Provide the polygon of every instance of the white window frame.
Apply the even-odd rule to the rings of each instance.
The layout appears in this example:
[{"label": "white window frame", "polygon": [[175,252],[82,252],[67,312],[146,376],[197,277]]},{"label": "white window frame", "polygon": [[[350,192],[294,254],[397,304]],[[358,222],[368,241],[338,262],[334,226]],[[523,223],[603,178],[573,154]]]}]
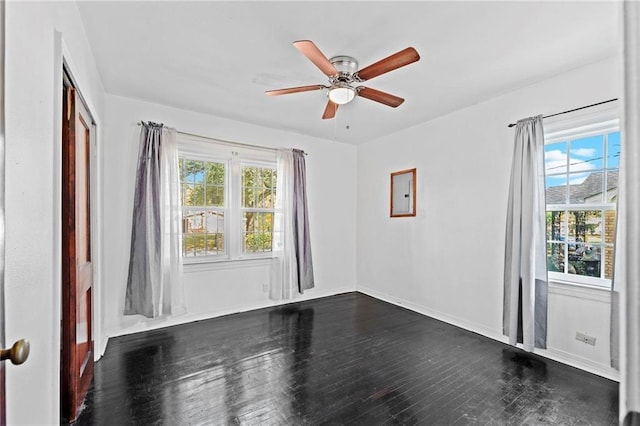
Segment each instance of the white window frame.
[{"label": "white window frame", "polygon": [[[199,137],[178,134],[179,158],[184,159],[225,163],[225,202],[224,253],[214,255],[192,256],[182,258],[185,265],[209,264],[250,260],[269,259],[273,257],[272,251],[252,253],[243,253],[243,232],[242,225],[243,211],[241,205],[242,165],[254,167],[271,168],[276,169],[276,160],[275,151],[267,149],[264,150],[234,146],[226,144],[212,142],[211,140]],[[265,208],[265,211],[275,211],[275,205],[273,210]],[[181,206],[182,209],[191,209],[187,206]]]},{"label": "white window frame", "polygon": [[[225,187],[224,207],[211,206],[211,208],[201,207],[193,207],[181,205],[181,213],[186,210],[207,211],[222,211],[224,215],[224,228],[223,233],[224,249],[222,253],[197,256],[183,256],[181,251],[181,255],[184,263],[199,263],[229,259],[229,241],[230,229],[229,217],[231,214],[230,195],[228,190],[230,179],[230,160],[220,157],[196,153],[184,152],[179,152],[178,159],[184,159],[207,162],[221,163],[225,165]],[[182,225],[185,221],[181,221],[181,231],[183,238],[185,234]]]},{"label": "white window frame", "polygon": [[235,193],[238,194],[237,201],[237,215],[238,230],[237,239],[239,243],[239,258],[257,258],[272,257],[273,247],[273,234],[272,237],[272,250],[263,252],[249,252],[245,253],[242,247],[243,237],[244,239],[242,225],[244,212],[248,211],[261,212],[269,212],[275,214],[275,204],[273,208],[246,208],[242,207],[242,167],[244,166],[262,168],[268,168],[276,171],[277,167],[275,163],[271,163],[263,161],[251,160],[240,160],[238,163],[238,174],[240,176],[236,179],[238,187]]},{"label": "white window frame", "polygon": [[[545,120],[544,126],[545,130],[545,145],[597,135],[604,135],[603,148],[603,158],[607,157],[608,143],[607,138],[609,133],[616,132],[621,132],[619,114],[616,105],[604,107],[580,114],[573,114],[569,118],[561,116],[553,120]],[[568,211],[602,211],[603,229],[601,260],[601,271],[604,270],[605,264],[606,247],[613,247],[616,243],[606,243],[604,235],[605,227],[605,211],[616,211],[616,203],[607,203],[603,202],[599,203],[581,204],[546,204],[546,211],[561,211],[565,212],[564,218],[565,224],[568,228]],[[549,281],[560,283],[583,285],[601,288],[611,288],[611,279],[586,276],[562,272],[548,271]],[[562,241],[565,245],[565,259],[568,263],[568,241]],[[603,161],[603,172],[607,172],[606,162]],[[602,188],[606,192],[606,178]],[[569,155],[567,155],[567,171],[569,166]],[[547,244],[556,240],[546,240]]]}]

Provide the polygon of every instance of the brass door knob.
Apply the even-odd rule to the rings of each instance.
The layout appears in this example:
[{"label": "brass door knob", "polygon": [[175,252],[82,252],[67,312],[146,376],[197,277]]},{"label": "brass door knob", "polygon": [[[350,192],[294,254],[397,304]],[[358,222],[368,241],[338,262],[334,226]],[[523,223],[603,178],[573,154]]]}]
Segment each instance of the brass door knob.
[{"label": "brass door knob", "polygon": [[0,351],[0,360],[10,359],[12,363],[18,365],[24,363],[27,359],[29,355],[30,349],[30,345],[29,341],[25,339],[22,339],[15,342],[13,346],[9,349],[4,349]]}]

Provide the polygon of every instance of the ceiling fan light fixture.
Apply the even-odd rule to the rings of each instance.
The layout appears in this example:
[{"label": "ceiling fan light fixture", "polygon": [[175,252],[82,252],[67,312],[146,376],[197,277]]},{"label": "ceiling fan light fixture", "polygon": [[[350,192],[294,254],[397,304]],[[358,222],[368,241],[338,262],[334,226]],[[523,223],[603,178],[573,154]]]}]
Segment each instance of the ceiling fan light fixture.
[{"label": "ceiling fan light fixture", "polygon": [[356,90],[348,85],[336,85],[329,88],[328,96],[331,101],[336,104],[341,105],[346,104],[350,102],[355,98],[356,94]]}]

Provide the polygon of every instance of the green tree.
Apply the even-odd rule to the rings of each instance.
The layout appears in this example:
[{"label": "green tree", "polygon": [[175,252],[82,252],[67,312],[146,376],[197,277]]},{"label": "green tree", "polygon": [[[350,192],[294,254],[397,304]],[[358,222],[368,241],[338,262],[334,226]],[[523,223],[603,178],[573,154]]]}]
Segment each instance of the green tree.
[{"label": "green tree", "polygon": [[180,175],[183,205],[188,206],[224,206],[225,192],[224,193],[225,177],[225,163],[208,162],[185,159],[181,159],[179,164],[180,168]]}]

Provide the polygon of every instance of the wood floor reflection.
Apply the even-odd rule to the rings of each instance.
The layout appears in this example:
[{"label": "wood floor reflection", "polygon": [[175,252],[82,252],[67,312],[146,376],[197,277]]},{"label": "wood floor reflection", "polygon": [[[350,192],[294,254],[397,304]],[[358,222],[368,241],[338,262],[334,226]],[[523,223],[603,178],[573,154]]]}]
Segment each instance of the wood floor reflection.
[{"label": "wood floor reflection", "polygon": [[95,377],[77,425],[287,425],[318,424],[373,425],[379,424],[428,425],[469,424],[567,424],[617,425],[618,393],[616,383],[561,364],[531,355],[489,339],[358,293],[347,294],[244,313],[138,334],[111,339],[105,355],[95,366]]}]

